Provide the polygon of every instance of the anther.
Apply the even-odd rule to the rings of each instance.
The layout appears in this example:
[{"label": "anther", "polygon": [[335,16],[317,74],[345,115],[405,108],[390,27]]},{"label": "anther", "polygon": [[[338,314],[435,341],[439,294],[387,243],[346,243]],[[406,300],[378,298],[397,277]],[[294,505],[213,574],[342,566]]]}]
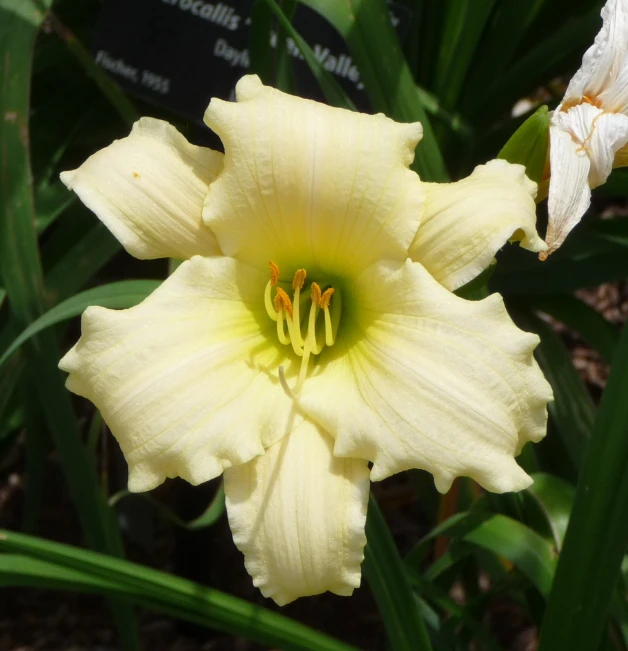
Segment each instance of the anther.
[{"label": "anther", "polygon": [[293,309],[291,301],[288,295],[281,287],[276,287],[276,295],[274,301],[274,306],[277,312],[280,312],[281,310],[285,310],[291,319],[293,315]]},{"label": "anther", "polygon": [[304,343],[300,329],[301,328],[300,323],[300,292],[305,282],[307,273],[306,270],[301,268],[296,271],[293,280],[292,287],[294,291],[293,300],[293,327],[291,331],[291,336],[295,336],[298,349],[302,349]]},{"label": "anther", "polygon": [[276,285],[279,279],[279,269],[277,265],[273,261],[269,261],[269,265],[270,269],[271,279],[270,281],[272,286]]},{"label": "anther", "polygon": [[298,269],[295,273],[292,285],[293,290],[298,290],[302,289],[306,279],[307,273],[305,269]]},{"label": "anther", "polygon": [[320,306],[321,298],[322,293],[319,285],[314,281],[311,286],[311,300],[316,306]]},{"label": "anther", "polygon": [[331,298],[334,293],[334,289],[331,287],[326,289],[321,298],[320,305],[321,309],[324,311],[325,333],[325,343],[327,346],[331,346],[335,343],[334,329],[332,324],[329,306]]},{"label": "anther", "polygon": [[331,299],[331,298],[334,293],[334,288],[330,287],[322,294],[320,301],[320,309],[328,309]]}]

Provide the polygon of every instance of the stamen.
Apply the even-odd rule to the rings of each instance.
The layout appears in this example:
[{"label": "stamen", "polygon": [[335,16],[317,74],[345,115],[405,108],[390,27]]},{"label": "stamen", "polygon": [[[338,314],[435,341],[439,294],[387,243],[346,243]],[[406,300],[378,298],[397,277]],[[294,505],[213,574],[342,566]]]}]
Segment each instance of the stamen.
[{"label": "stamen", "polygon": [[[284,289],[279,286],[279,268],[272,260],[269,264],[271,277],[266,286],[264,294],[264,300],[267,313],[277,323],[277,338],[282,345],[291,345],[295,354],[302,358],[297,380],[294,389],[290,389],[286,380],[283,367],[279,366],[279,378],[282,386],[291,399],[300,392],[307,376],[311,356],[320,354],[325,345],[330,346],[334,344],[336,338],[342,306],[341,296],[326,280],[321,283],[313,282],[304,290],[307,273],[303,268],[297,269],[293,277],[292,288],[294,292],[292,300]],[[301,324],[301,314],[306,308],[308,301],[311,301],[307,323]],[[318,315],[321,309],[324,313],[324,327],[317,332],[317,323]],[[333,314],[331,308],[331,300],[334,296]],[[273,286],[275,290],[275,297],[271,299]],[[327,287],[323,292],[320,286]]]},{"label": "stamen", "polygon": [[301,334],[300,317],[300,293],[305,281],[307,273],[305,269],[298,269],[295,274],[292,286],[294,291],[293,300],[293,317],[294,331],[298,341],[299,347],[303,348],[304,342]]},{"label": "stamen", "polygon": [[306,269],[298,269],[295,273],[292,286],[295,291],[302,289],[307,275]]},{"label": "stamen", "polygon": [[274,308],[271,298],[271,293],[273,284],[272,279],[267,282],[264,294],[264,299],[265,307],[269,317],[276,322],[278,317],[277,312]]},{"label": "stamen", "polygon": [[334,293],[334,289],[330,287],[322,294],[320,306],[324,311],[325,329],[325,342],[327,346],[332,346],[335,341],[334,333],[333,331],[329,306],[331,298]]},{"label": "stamen", "polygon": [[277,335],[279,340],[281,344],[286,345],[290,344],[290,339],[288,335],[286,335],[284,327],[285,315],[285,311],[282,309],[277,312]]},{"label": "stamen", "polygon": [[328,309],[331,299],[331,298],[335,291],[333,287],[328,287],[322,295],[320,301],[320,305],[321,309]]},{"label": "stamen", "polygon": [[287,317],[286,320],[287,325],[291,344],[295,353],[299,356],[303,356],[303,347],[299,324],[296,324],[293,317]]},{"label": "stamen", "polygon": [[309,346],[306,345],[304,349],[298,378],[295,391],[298,395],[305,381],[309,364],[310,355],[310,351]]},{"label": "stamen", "polygon": [[291,318],[293,315],[293,307],[290,299],[288,295],[281,287],[276,287],[276,294],[274,302],[275,309],[279,312],[283,308]]},{"label": "stamen", "polygon": [[[315,296],[314,291],[312,291],[312,303],[309,316],[308,323],[306,347],[314,354],[317,355],[321,352],[323,346],[318,344],[316,334],[316,319],[318,315],[319,309],[317,302],[314,300]],[[320,288],[319,290],[319,299],[320,297]]]},{"label": "stamen", "polygon": [[279,279],[279,269],[277,265],[273,261],[269,261],[269,264],[271,276],[271,281],[272,287],[276,285]]},{"label": "stamen", "polygon": [[287,382],[283,365],[278,366],[278,374],[281,385],[287,395],[290,399],[295,400],[295,397]]},{"label": "stamen", "polygon": [[321,290],[319,285],[314,281],[311,286],[311,292],[312,302],[317,306],[319,306],[321,301]]}]

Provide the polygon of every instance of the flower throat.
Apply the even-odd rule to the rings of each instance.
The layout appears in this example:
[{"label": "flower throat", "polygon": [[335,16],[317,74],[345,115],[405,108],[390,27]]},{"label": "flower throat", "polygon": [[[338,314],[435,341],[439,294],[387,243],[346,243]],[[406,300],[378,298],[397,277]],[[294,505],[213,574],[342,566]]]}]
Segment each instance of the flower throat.
[{"label": "flower throat", "polygon": [[[277,325],[277,337],[282,345],[291,345],[295,354],[301,358],[301,365],[296,387],[296,392],[300,390],[306,377],[310,356],[319,354],[325,346],[332,346],[336,338],[342,305],[340,293],[327,283],[312,282],[305,290],[307,274],[306,269],[296,269],[292,283],[293,295],[291,299],[287,292],[278,285],[280,272],[278,267],[272,260],[269,264],[271,277],[266,286],[264,298],[266,310],[269,316]],[[318,316],[323,313],[322,327],[317,329]],[[280,368],[280,378],[285,389],[285,379]],[[309,301],[309,314],[305,317]],[[273,288],[276,292],[273,298]],[[333,310],[331,304],[333,296]]]}]

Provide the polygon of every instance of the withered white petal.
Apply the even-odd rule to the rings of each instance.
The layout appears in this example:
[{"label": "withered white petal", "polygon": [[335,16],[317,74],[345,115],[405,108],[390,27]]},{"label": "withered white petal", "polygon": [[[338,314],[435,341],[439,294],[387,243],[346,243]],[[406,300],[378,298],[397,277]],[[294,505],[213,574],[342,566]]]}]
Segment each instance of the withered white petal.
[{"label": "withered white petal", "polygon": [[221,171],[223,155],[218,152],[190,144],[175,128],[163,121],[150,118],[142,118],[133,127],[130,136],[116,141],[88,158],[78,169],[62,173],[61,178],[68,188],[75,191],[85,205],[95,213],[131,255],[142,259],[168,257],[187,259],[194,255],[211,255],[219,253],[217,242],[211,231],[202,221],[202,207],[209,186]]},{"label": "withered white petal", "polygon": [[614,81],[612,85],[605,87],[603,91],[599,94],[599,99],[600,105],[604,107],[604,110],[610,113],[619,113],[628,114],[628,53],[626,53],[621,61],[619,73]]},{"label": "withered white petal", "polygon": [[225,487],[228,516],[236,545],[244,553],[246,568],[264,595],[283,605],[299,597],[330,591],[340,595],[349,595],[360,585],[361,565],[366,539],[364,529],[369,492],[369,469],[364,460],[334,457],[332,437],[308,421],[298,418],[290,434],[269,448],[263,456],[225,471]]},{"label": "withered white petal", "polygon": [[470,176],[456,183],[427,184],[426,206],[422,221],[409,253],[411,258],[421,263],[439,282],[452,291],[470,281],[488,267],[496,252],[509,240],[519,241],[522,247],[535,252],[544,251],[547,247],[536,231],[536,206],[534,201],[537,185],[528,179],[523,166],[510,164],[502,160],[494,160],[475,168]]},{"label": "withered white petal", "polygon": [[552,174],[549,190],[548,205],[549,218],[546,239],[549,254],[560,247],[569,233],[581,219],[588,208],[590,203],[591,192],[588,182],[588,178],[591,164],[589,156],[568,132],[562,130],[558,127],[550,126],[550,162]]},{"label": "withered white petal", "polygon": [[617,152],[628,143],[628,116],[622,114],[604,113],[598,117],[593,126],[591,136],[586,145],[591,163],[588,179],[589,185],[592,189],[606,182],[613,168]]},{"label": "withered white petal", "polygon": [[582,65],[570,82],[563,101],[568,104],[579,102],[584,96],[595,97],[603,90],[614,84],[620,72],[628,47],[628,2],[624,0],[608,0],[601,13],[603,21],[602,27],[595,39],[594,43],[586,52],[583,57]]}]

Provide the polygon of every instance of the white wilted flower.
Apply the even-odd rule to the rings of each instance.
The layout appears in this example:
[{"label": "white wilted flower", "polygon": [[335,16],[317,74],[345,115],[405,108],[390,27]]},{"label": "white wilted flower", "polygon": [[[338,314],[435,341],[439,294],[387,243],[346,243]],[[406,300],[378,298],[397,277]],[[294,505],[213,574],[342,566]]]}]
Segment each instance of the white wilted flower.
[{"label": "white wilted flower", "polygon": [[613,167],[628,166],[628,0],[609,0],[602,10],[603,25],[593,44],[584,55],[582,65],[570,82],[564,97],[552,116],[550,127],[550,179],[548,208],[549,220],[546,240],[549,248],[541,257],[545,258],[562,244],[569,233],[581,219],[590,204],[591,189],[605,183]]}]

